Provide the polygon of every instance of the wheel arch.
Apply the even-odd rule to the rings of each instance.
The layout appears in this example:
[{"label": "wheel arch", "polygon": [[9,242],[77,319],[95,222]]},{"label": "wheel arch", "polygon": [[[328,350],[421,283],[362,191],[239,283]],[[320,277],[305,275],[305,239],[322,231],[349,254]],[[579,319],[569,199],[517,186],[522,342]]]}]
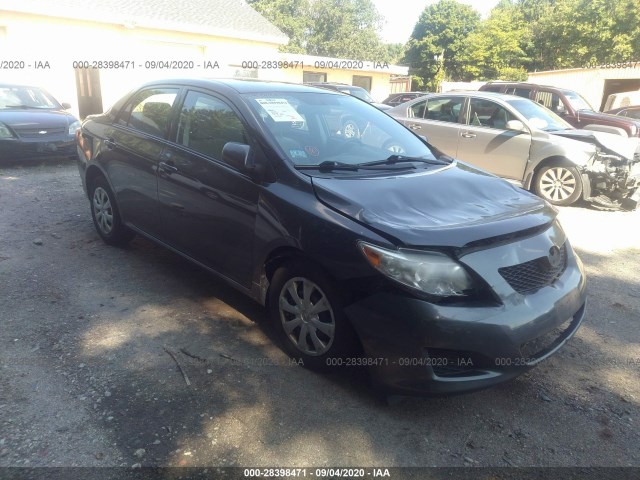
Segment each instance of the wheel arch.
[{"label": "wheel arch", "polygon": [[581,171],[580,166],[576,164],[569,159],[565,156],[561,155],[552,155],[541,160],[533,167],[527,175],[526,181],[524,186],[527,190],[531,190],[533,186],[533,182],[536,177],[541,169],[547,165],[556,164],[568,163],[579,171]]}]

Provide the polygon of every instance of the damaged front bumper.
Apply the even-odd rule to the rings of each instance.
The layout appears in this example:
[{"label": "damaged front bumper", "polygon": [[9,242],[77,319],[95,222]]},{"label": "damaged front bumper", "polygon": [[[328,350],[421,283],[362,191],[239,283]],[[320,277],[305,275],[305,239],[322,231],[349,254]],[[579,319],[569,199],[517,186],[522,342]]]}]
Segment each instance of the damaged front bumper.
[{"label": "damaged front bumper", "polygon": [[628,209],[636,209],[640,199],[640,153],[636,152],[632,158],[625,158],[619,155],[611,154],[599,150],[583,171],[583,199],[593,201],[605,196],[611,201],[609,206],[621,206]]}]

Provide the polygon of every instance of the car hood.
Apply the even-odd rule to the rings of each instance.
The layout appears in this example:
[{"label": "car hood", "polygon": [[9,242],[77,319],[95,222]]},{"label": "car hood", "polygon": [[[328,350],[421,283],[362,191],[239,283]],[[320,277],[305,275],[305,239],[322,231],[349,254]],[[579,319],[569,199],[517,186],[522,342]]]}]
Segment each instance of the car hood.
[{"label": "car hood", "polygon": [[383,178],[343,177],[323,178],[311,177],[315,192],[321,202],[360,223],[365,225],[394,243],[406,246],[435,246],[461,248],[470,243],[541,226],[552,221],[557,213],[539,198],[492,175],[461,162],[457,162],[448,168]]},{"label": "car hood", "polygon": [[0,122],[1,122],[11,127],[18,128],[38,127],[43,128],[59,128],[66,127],[76,120],[74,116],[67,112],[62,110],[17,109],[15,110],[0,110]]},{"label": "car hood", "polygon": [[631,125],[634,124],[640,128],[640,121],[625,117],[599,112],[587,110],[577,110],[577,116],[582,120],[606,120],[615,122],[619,124],[627,124]]},{"label": "car hood", "polygon": [[551,134],[591,144],[597,147],[605,153],[620,156],[628,160],[632,160],[637,152],[640,152],[640,139],[635,137],[630,138],[610,133],[575,129],[577,130],[566,130],[554,132]]}]

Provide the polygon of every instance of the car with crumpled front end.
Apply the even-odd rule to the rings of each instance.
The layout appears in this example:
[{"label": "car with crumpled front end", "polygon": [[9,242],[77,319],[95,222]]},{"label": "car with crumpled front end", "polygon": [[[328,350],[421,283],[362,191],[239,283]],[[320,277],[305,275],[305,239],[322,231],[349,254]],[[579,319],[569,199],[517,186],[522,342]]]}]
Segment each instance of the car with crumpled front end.
[{"label": "car with crumpled front end", "polygon": [[75,131],[80,128],[80,123],[68,110],[71,106],[67,104],[61,104],[49,93],[38,87],[4,83],[0,83],[0,161],[11,161],[29,159],[41,159],[58,157],[67,158],[75,158],[76,154]]},{"label": "car with crumpled front end", "polygon": [[[140,86],[103,114],[87,117],[78,136],[78,167],[98,236],[111,245],[125,245],[135,233],[145,236],[214,274],[267,308],[281,347],[306,367],[320,370],[366,365],[375,386],[388,393],[423,394],[463,392],[491,386],[521,374],[556,352],[578,330],[586,311],[586,281],[583,266],[557,219],[557,212],[543,200],[489,173],[449,157],[376,108],[354,97],[307,86],[256,81],[187,79],[158,81]],[[365,127],[354,136],[330,126],[338,119],[351,116]]]},{"label": "car with crumpled front end", "polygon": [[447,154],[478,166],[536,193],[552,204],[562,206],[572,204],[580,199],[596,202],[608,207],[636,208],[640,194],[640,139],[625,137],[605,132],[575,129],[547,108],[526,98],[489,92],[452,92],[443,94],[432,94],[403,104],[386,112],[411,129],[426,136],[432,144]]}]

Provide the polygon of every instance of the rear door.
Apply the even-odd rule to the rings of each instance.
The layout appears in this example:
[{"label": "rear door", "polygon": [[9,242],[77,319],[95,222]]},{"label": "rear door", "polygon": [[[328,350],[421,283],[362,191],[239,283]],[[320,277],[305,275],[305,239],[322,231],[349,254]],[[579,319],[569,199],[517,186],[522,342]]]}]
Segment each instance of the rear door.
[{"label": "rear door", "polygon": [[398,119],[417,134],[426,136],[429,142],[446,154],[453,157],[457,156],[459,133],[461,126],[463,108],[465,100],[463,96],[451,96],[445,95],[425,98],[407,107],[405,116]]},{"label": "rear door", "polygon": [[134,95],[120,114],[113,125],[106,130],[101,160],[116,195],[121,214],[125,222],[133,225],[148,234],[157,237],[160,233],[157,188],[157,171],[160,153],[164,147],[170,126],[170,119],[179,91],[178,87],[155,87],[142,90]]},{"label": "rear door", "polygon": [[254,230],[258,200],[258,187],[251,178],[222,161],[222,150],[227,141],[250,145],[256,152],[259,147],[249,136],[240,115],[228,100],[211,92],[194,89],[186,91],[180,103],[177,124],[174,133],[175,142],[165,148],[161,155],[158,178],[158,191],[164,242],[245,287],[249,287],[251,282]]},{"label": "rear door", "polygon": [[517,119],[510,111],[500,104],[491,100],[471,97],[469,101],[466,117],[466,125],[460,129],[458,151],[458,158],[480,167],[499,176],[522,182],[531,146],[531,133],[508,131],[505,126],[508,121]]}]

